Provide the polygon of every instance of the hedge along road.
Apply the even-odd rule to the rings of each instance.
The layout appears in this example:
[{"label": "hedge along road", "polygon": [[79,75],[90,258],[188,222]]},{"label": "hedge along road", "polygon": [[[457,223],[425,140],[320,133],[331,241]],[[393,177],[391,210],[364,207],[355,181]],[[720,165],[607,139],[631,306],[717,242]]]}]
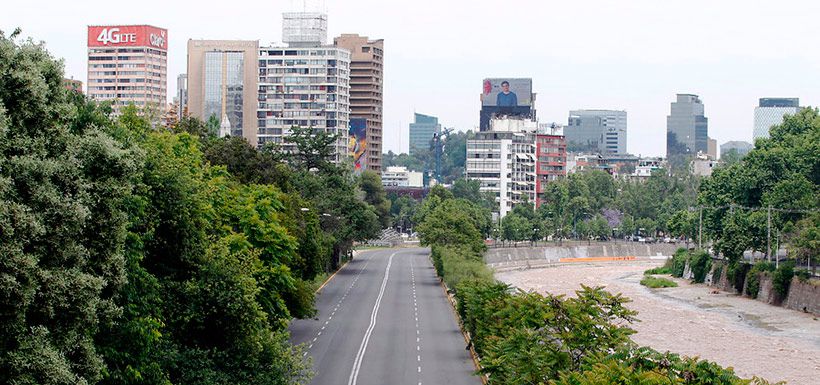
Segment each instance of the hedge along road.
[{"label": "hedge along road", "polygon": [[306,354],[312,357],[315,375],[311,384],[381,385],[386,384],[446,384],[450,385],[481,384],[480,379],[472,374],[475,369],[452,310],[429,260],[429,249],[416,248],[412,249],[401,248],[370,251],[362,253],[336,274],[317,295],[316,304],[318,311],[317,319],[294,320],[290,327],[293,343],[304,343],[307,349]]}]

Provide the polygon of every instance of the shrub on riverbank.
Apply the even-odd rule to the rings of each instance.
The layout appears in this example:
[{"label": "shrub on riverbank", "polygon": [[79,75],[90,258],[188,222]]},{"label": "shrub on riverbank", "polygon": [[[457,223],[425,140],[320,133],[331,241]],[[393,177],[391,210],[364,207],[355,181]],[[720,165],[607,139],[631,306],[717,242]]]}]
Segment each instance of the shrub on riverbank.
[{"label": "shrub on riverbank", "polygon": [[[472,230],[472,225],[460,216],[471,203],[462,200],[463,209],[453,210],[454,204],[445,194],[437,194],[421,205],[425,208],[418,217],[421,236],[432,248],[431,257],[439,275],[455,294],[457,312],[481,363],[479,372],[487,376],[489,385],[524,384],[568,385],[573,384],[723,384],[727,385],[766,384],[766,381],[749,381],[740,379],[730,370],[710,362],[637,347],[630,337],[634,332],[629,326],[634,321],[637,313],[627,308],[628,298],[607,292],[601,287],[581,287],[573,298],[530,292],[515,291],[508,285],[494,280],[480,253],[482,239],[477,231],[455,234],[459,230],[448,227],[454,223]],[[683,248],[663,271],[673,271],[681,275],[690,256]],[[703,276],[709,268],[709,258],[695,257],[696,275]],[[672,282],[663,278],[647,277],[658,282]]]},{"label": "shrub on riverbank", "polygon": [[677,283],[668,279],[659,277],[645,276],[640,282],[640,284],[646,286],[650,288],[659,288],[678,287]]},{"label": "shrub on riverbank", "polygon": [[671,270],[669,267],[665,266],[660,266],[662,267],[658,267],[646,270],[644,273],[646,275],[654,275],[667,274],[671,274]]}]

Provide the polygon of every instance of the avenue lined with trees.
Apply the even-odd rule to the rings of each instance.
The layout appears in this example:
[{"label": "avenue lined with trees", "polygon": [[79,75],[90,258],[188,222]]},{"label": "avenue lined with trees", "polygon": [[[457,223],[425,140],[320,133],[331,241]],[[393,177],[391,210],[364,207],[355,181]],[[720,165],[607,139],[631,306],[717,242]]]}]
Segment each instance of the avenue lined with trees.
[{"label": "avenue lined with trees", "polygon": [[8,36],[0,32],[0,256],[0,383],[17,384],[304,384],[310,377],[309,364],[289,341],[286,327],[293,317],[313,317],[315,282],[344,263],[353,242],[375,238],[388,219],[390,208],[376,175],[355,175],[347,168],[331,164],[321,144],[328,137],[295,129],[301,156],[286,163],[272,151],[258,151],[241,138],[219,139],[206,123],[186,117],[169,129],[154,126],[137,108],[127,107],[119,118],[110,117],[110,106],[95,103],[64,87],[62,64],[37,43],[19,40],[17,31]]}]

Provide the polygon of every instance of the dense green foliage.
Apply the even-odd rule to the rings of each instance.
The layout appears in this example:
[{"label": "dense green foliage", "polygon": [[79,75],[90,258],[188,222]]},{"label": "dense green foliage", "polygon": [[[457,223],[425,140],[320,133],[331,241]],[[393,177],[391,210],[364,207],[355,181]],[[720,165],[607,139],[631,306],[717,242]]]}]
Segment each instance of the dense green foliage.
[{"label": "dense green foliage", "polygon": [[269,151],[257,151],[240,138],[216,139],[206,123],[186,117],[168,130],[153,126],[149,116],[129,105],[117,119],[110,116],[111,108],[64,89],[62,67],[39,45],[0,34],[0,256],[0,384],[300,384],[308,381],[309,371],[298,347],[291,346],[286,328],[292,317],[310,317],[314,315],[312,280],[338,266],[354,241],[376,237],[390,208],[377,176],[360,176],[328,162],[324,137],[295,129],[299,155],[286,161]]},{"label": "dense green foliage", "polygon": [[658,267],[646,270],[644,273],[646,275],[655,275],[670,274],[671,276],[672,271],[670,267],[666,266],[660,266],[662,267]]},{"label": "dense green foliage", "polygon": [[[738,162],[715,170],[712,176],[703,180],[699,190],[698,204],[708,207],[703,210],[704,233],[715,242],[715,249],[732,262],[739,260],[745,250],[755,250],[763,252],[776,246],[776,233],[780,231],[792,257],[804,259],[817,257],[820,222],[820,161],[820,116],[815,108],[806,108],[794,116],[787,116],[781,125],[771,128],[771,138],[757,140],[754,149]],[[772,239],[768,234],[768,207],[775,208],[771,211]]]},{"label": "dense green foliage", "polygon": [[[440,167],[441,177],[441,183],[450,184],[463,177],[465,172],[466,156],[466,142],[474,136],[473,131],[457,132],[447,130],[442,140],[441,161]],[[403,166],[412,171],[422,172],[432,177],[436,169],[436,164],[434,144],[431,137],[429,148],[415,149],[412,156],[405,153],[396,154],[391,151],[383,154],[382,164],[385,168],[391,166]]]},{"label": "dense green foliage", "polygon": [[697,251],[691,254],[689,261],[690,267],[693,277],[693,281],[696,283],[704,283],[706,276],[709,272],[711,270],[712,260],[711,256],[706,252],[701,250],[702,251]]},{"label": "dense green foliage", "polygon": [[745,293],[752,298],[757,298],[760,288],[760,281],[761,275],[775,270],[775,267],[773,263],[764,261],[758,261],[751,269],[747,275],[746,280]]},{"label": "dense green foliage", "polygon": [[778,295],[780,299],[784,299],[788,293],[794,273],[794,267],[793,263],[782,263],[774,272],[772,278],[772,285],[773,289]]},{"label": "dense green foliage", "polygon": [[651,288],[658,288],[675,287],[679,286],[675,282],[665,278],[658,277],[646,276],[640,282],[640,284]]},{"label": "dense green foliage", "polygon": [[[637,347],[628,337],[635,332],[628,325],[636,320],[636,313],[627,308],[628,299],[599,288],[582,286],[572,298],[514,291],[508,285],[495,281],[486,265],[482,263],[483,240],[480,229],[489,210],[481,208],[479,203],[460,199],[444,189],[434,189],[418,209],[415,218],[422,241],[432,247],[431,258],[438,274],[455,294],[457,313],[481,362],[480,373],[486,375],[491,385],[505,384],[629,384],[638,383],[661,384],[767,384],[762,380],[741,380],[730,370],[710,362]],[[685,248],[676,253],[685,265],[690,256]],[[531,213],[515,212],[508,215],[517,215],[526,220]]]}]

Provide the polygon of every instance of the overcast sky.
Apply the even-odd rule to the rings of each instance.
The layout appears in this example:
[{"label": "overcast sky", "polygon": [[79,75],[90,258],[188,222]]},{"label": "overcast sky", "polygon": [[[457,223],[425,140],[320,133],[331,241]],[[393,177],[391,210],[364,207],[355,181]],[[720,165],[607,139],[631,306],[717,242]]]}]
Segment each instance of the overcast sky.
[{"label": "overcast sky", "polygon": [[[676,93],[700,94],[709,120],[709,135],[721,144],[730,140],[752,141],[753,111],[759,97],[799,97],[802,105],[820,106],[820,1],[707,0],[618,0],[527,1],[437,0],[395,1],[373,0],[329,0],[323,5],[329,16],[329,40],[342,33],[357,33],[385,40],[384,118],[385,150],[407,151],[407,127],[414,111],[438,116],[442,125],[464,131],[478,126],[481,80],[486,77],[531,77],[537,97],[536,106],[540,121],[566,123],[569,109],[618,109],[628,111],[628,151],[635,154],[664,155],[666,118]],[[67,76],[86,81],[86,25],[149,24],[169,29],[168,93],[173,96],[177,75],[186,71],[186,43],[187,39],[258,39],[262,45],[281,41],[281,13],[301,4],[292,0],[266,1],[208,1],[186,2],[145,0],[137,1],[6,1],[0,13],[0,28],[7,33],[20,26],[24,35],[43,41],[56,57],[64,58]]]}]

